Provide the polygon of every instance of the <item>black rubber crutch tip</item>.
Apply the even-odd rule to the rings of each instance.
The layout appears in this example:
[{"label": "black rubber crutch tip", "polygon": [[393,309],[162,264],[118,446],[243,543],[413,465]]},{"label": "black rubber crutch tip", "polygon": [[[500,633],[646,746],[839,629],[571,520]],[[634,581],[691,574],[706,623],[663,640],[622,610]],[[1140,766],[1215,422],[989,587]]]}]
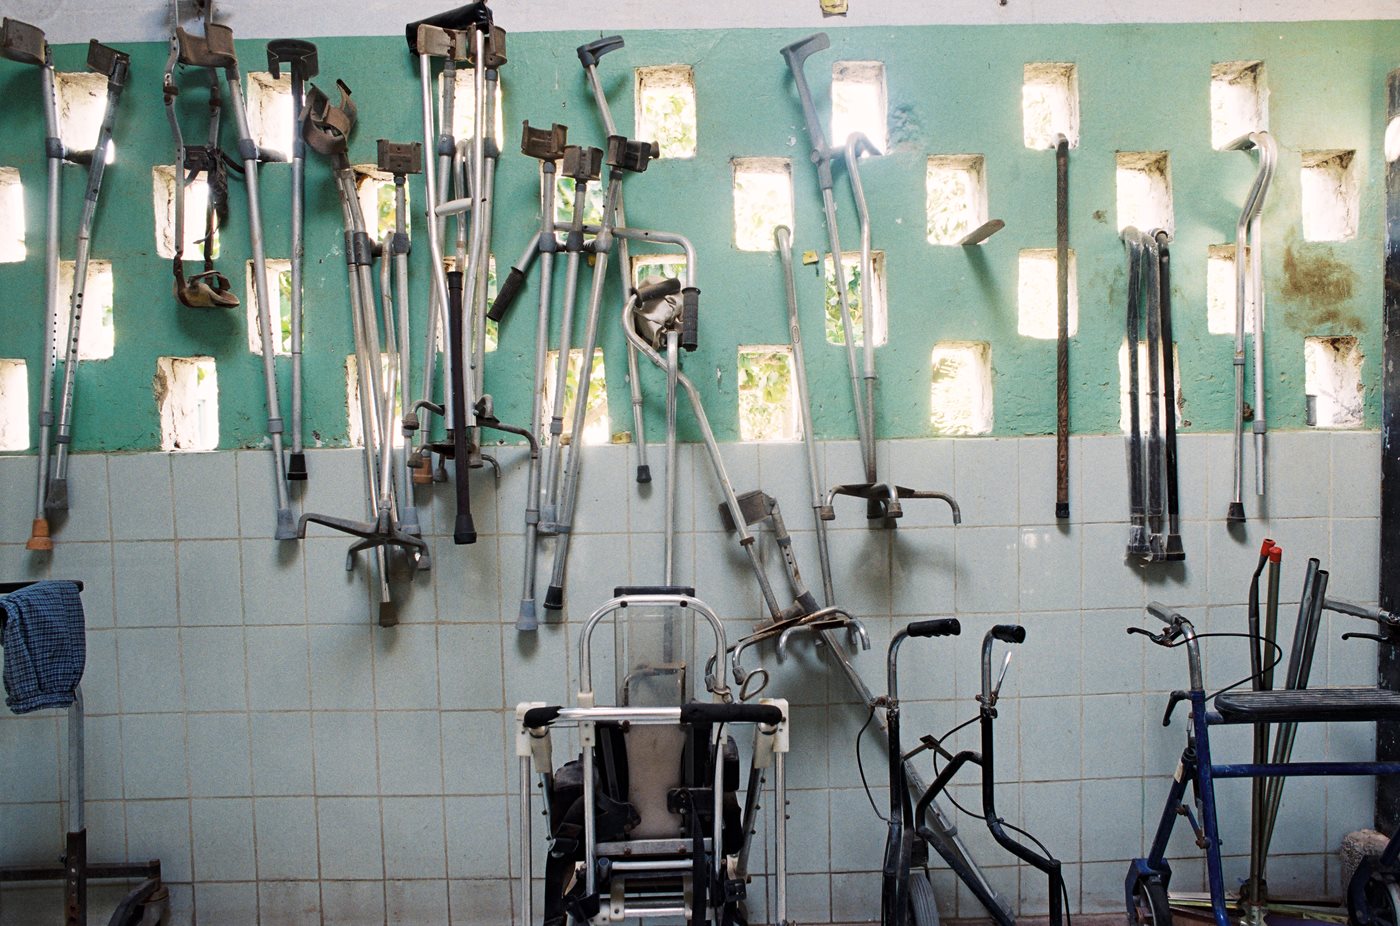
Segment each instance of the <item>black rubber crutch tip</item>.
[{"label": "black rubber crutch tip", "polygon": [[636,482],[639,484],[649,484],[652,480],[651,473],[649,465],[644,464],[638,466],[636,476]]},{"label": "black rubber crutch tip", "polygon": [[1227,516],[1227,521],[1231,522],[1242,523],[1246,521],[1245,511],[1242,502],[1231,502],[1228,509]]},{"label": "black rubber crutch tip", "polygon": [[289,455],[286,476],[287,481],[306,481],[308,477],[305,454],[300,452],[294,452]]},{"label": "black rubber crutch tip", "polygon": [[458,514],[455,520],[453,536],[454,544],[461,545],[474,544],[477,540],[477,534],[475,530],[473,518],[470,514]]},{"label": "black rubber crutch tip", "polygon": [[1056,505],[1055,515],[1057,519],[1064,520],[1070,518],[1070,513],[1069,504],[1066,502],[1057,502]]},{"label": "black rubber crutch tip", "polygon": [[562,610],[564,603],[564,590],[562,586],[557,586],[551,585],[547,590],[543,605],[547,610],[556,611]]}]

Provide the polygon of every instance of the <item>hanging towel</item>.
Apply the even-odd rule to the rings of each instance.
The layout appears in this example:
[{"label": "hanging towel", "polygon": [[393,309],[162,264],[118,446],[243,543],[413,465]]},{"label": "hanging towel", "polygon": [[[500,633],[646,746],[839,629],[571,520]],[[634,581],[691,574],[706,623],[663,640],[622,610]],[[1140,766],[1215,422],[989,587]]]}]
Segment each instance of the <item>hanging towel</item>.
[{"label": "hanging towel", "polygon": [[75,690],[83,675],[85,660],[85,627],[80,595],[75,583],[67,581],[45,581],[29,586],[0,598],[3,628],[0,639],[3,650],[3,678],[7,706],[17,715],[45,708],[69,706],[75,699]]}]

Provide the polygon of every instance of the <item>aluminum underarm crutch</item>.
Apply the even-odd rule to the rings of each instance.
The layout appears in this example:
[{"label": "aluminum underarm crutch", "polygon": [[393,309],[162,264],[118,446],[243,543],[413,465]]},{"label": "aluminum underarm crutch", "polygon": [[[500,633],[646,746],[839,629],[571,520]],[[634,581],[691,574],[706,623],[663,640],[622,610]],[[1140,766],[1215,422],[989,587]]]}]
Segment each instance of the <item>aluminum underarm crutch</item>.
[{"label": "aluminum underarm crutch", "polygon": [[56,334],[62,164],[65,154],[59,132],[57,105],[51,50],[41,29],[7,17],[0,24],[0,56],[24,64],[40,68],[40,84],[45,125],[45,149],[48,173],[45,248],[45,282],[43,363],[40,398],[37,478],[31,535],[25,547],[33,551],[49,551],[53,549],[46,509],[50,471],[49,457],[53,416],[53,377],[56,360]]},{"label": "aluminum underarm crutch", "polygon": [[129,55],[91,40],[86,63],[91,70],[107,75],[107,95],[104,113],[94,149],[85,156],[88,161],[88,176],[78,231],[73,286],[70,300],[66,354],[55,440],[54,467],[49,480],[45,508],[49,510],[66,510],[68,506],[67,472],[72,432],[75,380],[79,356],[79,338],[91,245],[91,239],[106,163],[106,152],[111,141],[117,106],[128,75]]},{"label": "aluminum underarm crutch", "polygon": [[1265,487],[1264,438],[1266,433],[1263,334],[1265,301],[1263,289],[1262,234],[1262,209],[1276,167],[1277,147],[1270,134],[1262,131],[1249,134],[1230,143],[1225,150],[1247,150],[1255,147],[1259,153],[1259,168],[1237,225],[1235,252],[1236,289],[1236,325],[1233,361],[1235,388],[1235,409],[1233,455],[1233,498],[1228,509],[1227,520],[1237,522],[1246,520],[1243,504],[1244,480],[1243,449],[1245,354],[1245,318],[1247,305],[1253,305],[1254,394],[1253,425],[1255,449],[1256,493],[1263,496]]},{"label": "aluminum underarm crutch", "polygon": [[306,481],[307,474],[303,440],[303,374],[302,369],[303,335],[304,192],[306,146],[301,131],[305,115],[304,93],[306,81],[318,74],[317,48],[312,43],[295,39],[282,39],[269,42],[267,48],[269,70],[274,78],[279,78],[282,64],[288,65],[291,87],[293,134],[291,170],[291,281],[290,304],[291,377],[290,447],[285,476],[290,481]]},{"label": "aluminum underarm crutch", "polygon": [[270,437],[277,513],[274,537],[280,540],[297,539],[298,533],[286,484],[283,444],[284,423],[281,414],[275,367],[276,347],[273,335],[272,298],[267,282],[266,261],[262,229],[258,177],[258,168],[261,159],[284,159],[281,154],[260,149],[251,135],[231,28],[208,22],[203,37],[196,37],[177,27],[177,34],[182,50],[195,49],[193,57],[217,62],[223,69],[237,129],[239,158],[242,163],[246,188],[253,276],[268,419],[267,430]]},{"label": "aluminum underarm crutch", "polygon": [[1142,288],[1145,319],[1148,383],[1146,392],[1148,400],[1148,428],[1146,440],[1146,512],[1148,528],[1149,561],[1159,561],[1164,555],[1163,535],[1164,529],[1162,408],[1163,394],[1168,391],[1162,382],[1161,360],[1163,347],[1160,328],[1160,257],[1155,236],[1140,232],[1144,273]]},{"label": "aluminum underarm crutch", "polygon": [[[610,136],[618,134],[608,101],[597,72],[597,63],[602,56],[624,46],[622,36],[608,36],[578,47],[577,52],[604,124],[605,131]],[[627,371],[633,416],[633,440],[637,454],[636,483],[647,484],[652,481],[648,460],[642,397],[636,351],[630,342],[626,342]],[[618,258],[617,266],[622,293],[628,293],[633,287],[632,266],[628,242],[626,238],[617,240]],[[614,225],[625,228],[626,222],[623,191],[619,189],[615,207]]]},{"label": "aluminum underarm crutch", "polygon": [[1177,401],[1174,337],[1172,323],[1169,235],[1163,230],[1158,230],[1154,236],[1158,260],[1158,275],[1159,293],[1157,301],[1161,347],[1161,364],[1164,400],[1164,443],[1163,454],[1165,503],[1167,523],[1162,555],[1163,561],[1182,561],[1185,557],[1180,531],[1179,490],[1177,448],[1177,419],[1179,411]]}]

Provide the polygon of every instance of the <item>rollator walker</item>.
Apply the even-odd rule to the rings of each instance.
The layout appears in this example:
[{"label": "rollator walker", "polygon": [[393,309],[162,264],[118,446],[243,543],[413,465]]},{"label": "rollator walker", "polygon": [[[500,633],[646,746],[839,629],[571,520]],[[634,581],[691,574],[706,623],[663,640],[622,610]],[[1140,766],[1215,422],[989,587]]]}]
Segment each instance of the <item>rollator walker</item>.
[{"label": "rollator walker", "polygon": [[[613,597],[590,615],[579,638],[580,687],[575,708],[525,701],[517,706],[516,753],[520,760],[521,923],[535,925],[533,875],[531,766],[541,776],[550,846],[544,874],[544,923],[550,926],[663,918],[723,926],[746,924],[748,865],[765,779],[772,777],[775,850],[771,900],[775,916],[769,922],[786,924],[785,759],[789,747],[786,700],[774,699],[755,704],[734,703],[728,684],[725,634],[720,618],[687,587],[616,588]],[[593,684],[594,631],[601,621],[612,615],[615,704],[601,705]],[[714,659],[703,683],[712,700],[693,699],[694,652],[707,624],[713,636]],[[581,757],[556,768],[552,758],[554,733],[565,726],[577,728]],[[753,727],[747,784],[740,792],[740,752],[728,728],[736,723]]]}]

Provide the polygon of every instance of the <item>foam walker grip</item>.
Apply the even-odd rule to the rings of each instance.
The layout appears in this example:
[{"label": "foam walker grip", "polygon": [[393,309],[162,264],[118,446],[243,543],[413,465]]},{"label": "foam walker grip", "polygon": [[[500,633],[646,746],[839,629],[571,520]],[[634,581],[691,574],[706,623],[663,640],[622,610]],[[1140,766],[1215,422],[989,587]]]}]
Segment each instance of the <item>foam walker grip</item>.
[{"label": "foam walker grip", "polygon": [[700,290],[695,287],[687,287],[682,290],[683,306],[683,322],[682,335],[680,343],[681,348],[689,352],[698,349],[698,306]]},{"label": "foam walker grip", "polygon": [[993,638],[1003,642],[1017,644],[1024,642],[1026,635],[1025,627],[1018,625],[1004,625],[995,625],[990,632]]}]

